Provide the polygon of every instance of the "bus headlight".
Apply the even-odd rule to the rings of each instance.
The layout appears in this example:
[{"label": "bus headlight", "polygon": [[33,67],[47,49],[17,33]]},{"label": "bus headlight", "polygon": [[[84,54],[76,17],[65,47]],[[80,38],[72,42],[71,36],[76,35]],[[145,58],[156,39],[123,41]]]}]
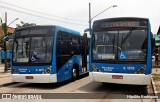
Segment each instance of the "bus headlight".
[{"label": "bus headlight", "polygon": [[135,72],[135,74],[144,74],[146,67],[146,65],[144,65],[144,66]]},{"label": "bus headlight", "polygon": [[19,73],[15,70],[17,69],[12,68],[12,72],[13,74],[17,74]]},{"label": "bus headlight", "polygon": [[50,74],[52,66],[51,66],[45,70],[44,71],[42,74]]},{"label": "bus headlight", "polygon": [[94,64],[92,64],[92,68],[93,72],[101,72],[101,70],[97,68]]}]

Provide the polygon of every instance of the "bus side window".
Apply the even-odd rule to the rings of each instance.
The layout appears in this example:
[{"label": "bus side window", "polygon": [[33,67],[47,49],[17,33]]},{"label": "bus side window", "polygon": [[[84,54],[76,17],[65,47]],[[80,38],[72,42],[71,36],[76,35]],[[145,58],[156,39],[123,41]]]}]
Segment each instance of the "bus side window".
[{"label": "bus side window", "polygon": [[70,43],[71,47],[71,54],[74,55],[75,53],[77,56],[80,52],[80,50],[79,45],[80,47],[78,40],[77,42],[76,36],[74,39],[73,37]]},{"label": "bus side window", "polygon": [[62,51],[62,55],[68,55],[68,43],[67,39],[63,39],[63,41],[61,43]]},{"label": "bus side window", "polygon": [[58,41],[57,44],[57,55],[61,55],[61,37],[59,36],[57,40]]},{"label": "bus side window", "polygon": [[70,54],[69,41],[69,35],[65,32],[61,32],[60,30],[59,37],[61,37],[59,43],[61,45],[58,45],[62,48],[60,49],[61,55],[69,55]]}]

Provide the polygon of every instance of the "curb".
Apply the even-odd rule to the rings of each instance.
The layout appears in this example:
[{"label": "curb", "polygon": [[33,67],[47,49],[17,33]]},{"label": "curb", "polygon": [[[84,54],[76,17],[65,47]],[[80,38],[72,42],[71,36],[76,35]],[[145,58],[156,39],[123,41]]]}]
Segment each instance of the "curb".
[{"label": "curb", "polygon": [[[152,80],[152,75],[151,77],[151,84],[153,89],[154,95],[154,96],[158,96],[158,92],[156,90],[156,85],[153,79]],[[155,98],[155,102],[158,102],[158,100],[159,99]]]},{"label": "curb", "polygon": [[0,76],[0,78],[10,77],[10,75],[5,75],[7,76]]},{"label": "curb", "polygon": [[3,71],[1,72],[0,73],[1,74],[6,74],[11,72],[9,71],[5,71],[7,72]]},{"label": "curb", "polygon": [[0,73],[0,78],[10,77],[12,75],[9,73]]},{"label": "curb", "polygon": [[0,78],[10,77],[11,75],[10,71],[6,71],[8,72],[0,72]]}]

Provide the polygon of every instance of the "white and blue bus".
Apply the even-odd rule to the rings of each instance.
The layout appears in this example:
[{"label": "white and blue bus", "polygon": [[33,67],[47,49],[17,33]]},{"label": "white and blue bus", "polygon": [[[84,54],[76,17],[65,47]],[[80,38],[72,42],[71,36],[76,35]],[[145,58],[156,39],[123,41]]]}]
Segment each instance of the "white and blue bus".
[{"label": "white and blue bus", "polygon": [[151,73],[152,63],[151,64],[152,59],[152,55],[154,43],[153,37],[151,31],[150,23],[148,19],[144,18],[128,17],[122,17],[118,18],[111,18],[94,21],[91,31],[91,38],[90,45],[89,58],[90,56],[89,63],[89,76],[91,80],[99,82],[115,83],[120,84],[146,85],[150,84]]},{"label": "white and blue bus", "polygon": [[88,49],[88,40],[87,35],[81,36],[79,32],[62,27],[58,26],[30,26],[32,27],[28,27],[17,29],[16,28],[14,39],[12,53],[13,57],[12,58],[11,69],[12,81],[15,82],[19,82],[40,83],[52,83],[61,82],[69,79],[76,80],[77,77],[88,72],[87,63],[87,56],[89,52]]}]

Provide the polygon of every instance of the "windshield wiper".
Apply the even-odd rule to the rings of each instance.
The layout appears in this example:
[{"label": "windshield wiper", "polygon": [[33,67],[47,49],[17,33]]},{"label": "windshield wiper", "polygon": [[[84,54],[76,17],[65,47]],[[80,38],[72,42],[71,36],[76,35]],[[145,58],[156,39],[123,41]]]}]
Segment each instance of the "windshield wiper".
[{"label": "windshield wiper", "polygon": [[136,28],[132,28],[128,33],[121,43],[122,46],[122,43],[126,42],[126,41],[132,33],[132,31]]}]

